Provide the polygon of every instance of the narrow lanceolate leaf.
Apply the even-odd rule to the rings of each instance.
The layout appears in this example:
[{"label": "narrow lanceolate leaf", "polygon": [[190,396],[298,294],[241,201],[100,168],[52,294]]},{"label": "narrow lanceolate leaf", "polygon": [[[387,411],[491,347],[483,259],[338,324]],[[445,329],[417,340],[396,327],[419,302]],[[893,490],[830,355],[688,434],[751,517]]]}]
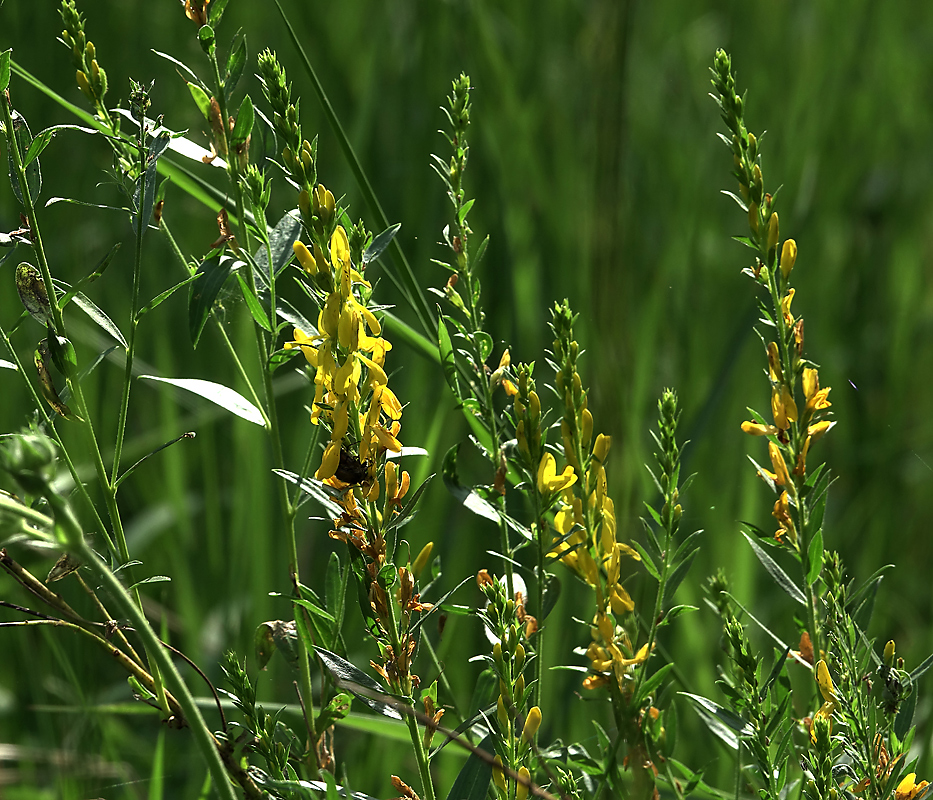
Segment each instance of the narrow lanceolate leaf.
[{"label": "narrow lanceolate leaf", "polygon": [[259,300],[246,281],[239,270],[236,275],[243,296],[247,306],[255,322],[268,332],[272,333],[273,331],[267,315]]},{"label": "narrow lanceolate leaf", "polygon": [[11,74],[11,49],[8,49],[0,53],[0,92],[5,91],[9,85]]},{"label": "narrow lanceolate leaf", "polygon": [[125,350],[129,347],[122,333],[113,321],[95,304],[85,295],[78,291],[73,298],[73,302],[77,306],[93,321],[122,345]]},{"label": "narrow lanceolate leaf", "polygon": [[398,223],[391,226],[379,234],[375,236],[371,244],[367,247],[362,256],[362,262],[365,265],[379,258],[383,252],[389,245],[402,225]]},{"label": "narrow lanceolate leaf", "polygon": [[140,309],[137,315],[137,320],[145,314],[159,306],[163,302],[169,298],[174,292],[199,278],[203,276],[203,273],[198,272],[158,295]]},{"label": "narrow lanceolate leaf", "polygon": [[198,379],[171,379],[148,375],[143,375],[139,378],[155,381],[172,385],[198,395],[227,410],[239,417],[260,426],[265,427],[266,422],[263,414],[256,406],[234,390],[220,384]]},{"label": "narrow lanceolate leaf", "polygon": [[774,580],[793,600],[802,605],[806,606],[806,600],[802,591],[775,561],[750,537],[743,531],[743,536],[747,539],[756,556]]},{"label": "narrow lanceolate leaf", "polygon": [[277,277],[293,257],[293,246],[301,234],[301,220],[299,211],[295,209],[286,213],[275,226],[269,236],[269,250],[263,245],[258,248],[253,256],[257,267],[257,275],[264,286],[269,286],[270,262],[273,277]]},{"label": "narrow lanceolate leaf", "polygon": [[445,377],[451,389],[458,400],[462,399],[457,371],[455,354],[453,350],[452,343],[449,333],[445,324],[443,316],[439,313],[438,316],[438,347],[441,357],[442,365]]},{"label": "narrow lanceolate leaf", "polygon": [[710,730],[728,746],[737,751],[740,738],[751,736],[755,732],[747,722],[724,707],[704,697],[688,693],[682,692],[680,694],[688,699]]},{"label": "narrow lanceolate leaf", "polygon": [[314,647],[315,652],[338,683],[338,687],[346,689],[352,693],[378,713],[391,718],[401,719],[401,715],[393,706],[375,699],[371,695],[388,695],[387,691],[376,681],[347,661],[339,656],[320,647]]},{"label": "narrow lanceolate leaf", "polygon": [[492,777],[492,767],[490,760],[494,755],[494,747],[491,733],[479,744],[478,749],[485,752],[488,757],[483,758],[474,753],[469,757],[457,777],[446,800],[482,800],[486,797]]},{"label": "narrow lanceolate leaf", "polygon": [[255,116],[253,106],[249,95],[245,95],[240,107],[231,137],[233,146],[236,147],[243,145],[247,140],[252,132]]},{"label": "narrow lanceolate leaf", "polygon": [[499,522],[499,516],[496,510],[489,502],[485,500],[474,490],[461,484],[457,471],[457,456],[460,445],[456,444],[445,455],[442,468],[442,474],[444,482],[451,494],[467,509],[480,516],[495,522]]},{"label": "narrow lanceolate leaf", "polygon": [[204,260],[198,269],[198,273],[203,275],[202,279],[193,284],[189,296],[189,332],[193,346],[197,346],[199,339],[217,296],[230,274],[239,265],[231,257],[217,255]]},{"label": "narrow lanceolate leaf", "polygon": [[15,370],[19,369],[15,363],[8,361],[4,359],[0,359],[0,368],[8,369]]},{"label": "narrow lanceolate leaf", "polygon": [[[32,137],[25,119],[18,111],[12,110],[13,130],[16,144],[23,158],[27,154],[32,143]],[[34,159],[32,163],[25,167],[26,179],[26,186],[31,202],[35,204],[41,190],[41,173],[38,159]],[[9,176],[10,182],[17,200],[24,205],[24,197],[11,150],[8,154]]]}]

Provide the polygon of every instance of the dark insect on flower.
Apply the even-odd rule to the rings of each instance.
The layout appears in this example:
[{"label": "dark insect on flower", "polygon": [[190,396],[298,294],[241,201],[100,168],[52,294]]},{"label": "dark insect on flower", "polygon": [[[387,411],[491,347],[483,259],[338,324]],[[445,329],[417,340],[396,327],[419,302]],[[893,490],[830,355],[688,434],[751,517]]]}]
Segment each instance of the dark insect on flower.
[{"label": "dark insect on flower", "polygon": [[359,484],[369,479],[369,469],[370,465],[369,461],[361,462],[358,457],[354,455],[345,448],[341,448],[339,464],[334,474],[337,479],[344,483],[351,485]]}]

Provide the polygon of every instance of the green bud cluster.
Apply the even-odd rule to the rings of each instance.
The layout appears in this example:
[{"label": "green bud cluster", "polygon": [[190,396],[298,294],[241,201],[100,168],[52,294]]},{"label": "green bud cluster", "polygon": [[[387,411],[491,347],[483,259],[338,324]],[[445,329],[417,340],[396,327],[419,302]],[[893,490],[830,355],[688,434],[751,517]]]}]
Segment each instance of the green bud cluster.
[{"label": "green bud cluster", "polygon": [[107,74],[99,65],[96,56],[96,49],[93,43],[86,38],[83,15],[77,11],[74,0],[62,0],[60,13],[64,27],[60,39],[70,50],[72,63],[76,70],[76,81],[81,91],[97,109],[103,108],[103,100],[108,88]]},{"label": "green bud cluster", "polygon": [[533,474],[541,460],[543,454],[542,421],[541,404],[532,375],[535,363],[527,364],[521,363],[515,366],[518,390],[513,401],[513,409],[518,449],[524,464]]}]

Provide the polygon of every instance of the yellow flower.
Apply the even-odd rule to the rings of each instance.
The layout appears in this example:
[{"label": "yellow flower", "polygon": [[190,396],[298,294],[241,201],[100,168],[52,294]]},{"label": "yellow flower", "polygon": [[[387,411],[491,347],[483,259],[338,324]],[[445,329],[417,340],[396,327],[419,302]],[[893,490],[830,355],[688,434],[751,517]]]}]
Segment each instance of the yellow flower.
[{"label": "yellow flower", "polygon": [[537,486],[541,495],[549,496],[571,486],[576,482],[577,478],[572,467],[568,465],[559,475],[556,469],[556,460],[551,453],[545,452],[540,462],[537,474]]},{"label": "yellow flower", "polygon": [[781,301],[781,306],[782,312],[785,322],[789,327],[793,326],[795,321],[790,312],[790,307],[795,293],[795,289],[791,288]]},{"label": "yellow flower", "polygon": [[835,704],[837,700],[836,690],[831,677],[825,660],[821,659],[817,664],[816,671],[816,679],[822,696],[825,701]]},{"label": "yellow flower", "polygon": [[789,426],[789,422],[796,421],[798,417],[797,407],[792,395],[787,386],[781,385],[772,387],[771,407],[776,426],[782,430],[786,430]]},{"label": "yellow flower", "polygon": [[896,789],[895,796],[895,800],[913,800],[924,791],[930,782],[924,780],[919,783],[916,782],[916,773],[910,773],[905,776]]},{"label": "yellow flower", "polygon": [[773,442],[769,442],[768,449],[772,464],[774,469],[775,484],[786,486],[791,495],[795,493],[794,485],[791,481],[784,459],[779,449]]},{"label": "yellow flower", "polygon": [[769,425],[758,423],[751,421],[744,421],[741,425],[741,430],[746,433],[756,436],[767,435],[777,435],[779,431],[778,427],[774,425]]},{"label": "yellow flower", "polygon": [[775,533],[775,539],[781,541],[786,534],[793,544],[797,544],[797,534],[794,522],[790,515],[789,500],[788,492],[784,491],[776,502],[772,514],[778,521],[780,525],[780,529]]}]

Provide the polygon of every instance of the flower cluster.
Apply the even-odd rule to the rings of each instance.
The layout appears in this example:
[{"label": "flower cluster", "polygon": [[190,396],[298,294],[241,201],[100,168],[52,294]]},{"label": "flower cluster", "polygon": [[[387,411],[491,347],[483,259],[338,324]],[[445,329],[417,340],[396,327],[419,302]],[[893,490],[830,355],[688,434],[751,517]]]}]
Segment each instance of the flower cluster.
[{"label": "flower cluster", "polygon": [[546,451],[541,458],[537,475],[537,486],[547,505],[556,504],[554,527],[557,533],[550,556],[559,559],[596,590],[597,610],[591,630],[593,640],[587,650],[593,673],[583,683],[587,689],[609,684],[609,676],[614,675],[620,687],[633,666],[647,660],[648,650],[645,646],[636,652],[629,637],[615,619],[634,611],[634,603],[621,582],[622,556],[641,560],[636,550],[617,540],[617,525],[613,501],[609,495],[605,465],[612,438],[599,433],[593,443],[593,417],[587,406],[587,398],[576,364],[580,349],[573,337],[574,316],[566,301],[553,310],[555,384],[564,407],[561,422],[564,455],[569,464],[558,474],[555,457]]},{"label": "flower cluster", "polygon": [[[371,286],[353,266],[346,231],[338,224],[330,240],[330,261],[324,258],[319,246],[313,253],[300,241],[294,244],[296,257],[307,274],[318,284],[331,286],[319,314],[317,335],[309,335],[296,327],[293,342],[286,343],[286,348],[300,347],[308,363],[315,368],[315,392],[311,420],[316,425],[325,417],[332,432],[315,477],[323,481],[335,478],[345,484],[365,484],[367,500],[376,500],[380,493],[376,469],[378,459],[388,451],[398,452],[402,447],[397,437],[401,427],[402,404],[390,388],[384,366],[386,353],[391,349],[391,343],[381,335],[381,325],[373,313],[354,292],[356,286],[371,290]],[[348,435],[359,442],[357,457],[350,453],[344,442]]]}]

